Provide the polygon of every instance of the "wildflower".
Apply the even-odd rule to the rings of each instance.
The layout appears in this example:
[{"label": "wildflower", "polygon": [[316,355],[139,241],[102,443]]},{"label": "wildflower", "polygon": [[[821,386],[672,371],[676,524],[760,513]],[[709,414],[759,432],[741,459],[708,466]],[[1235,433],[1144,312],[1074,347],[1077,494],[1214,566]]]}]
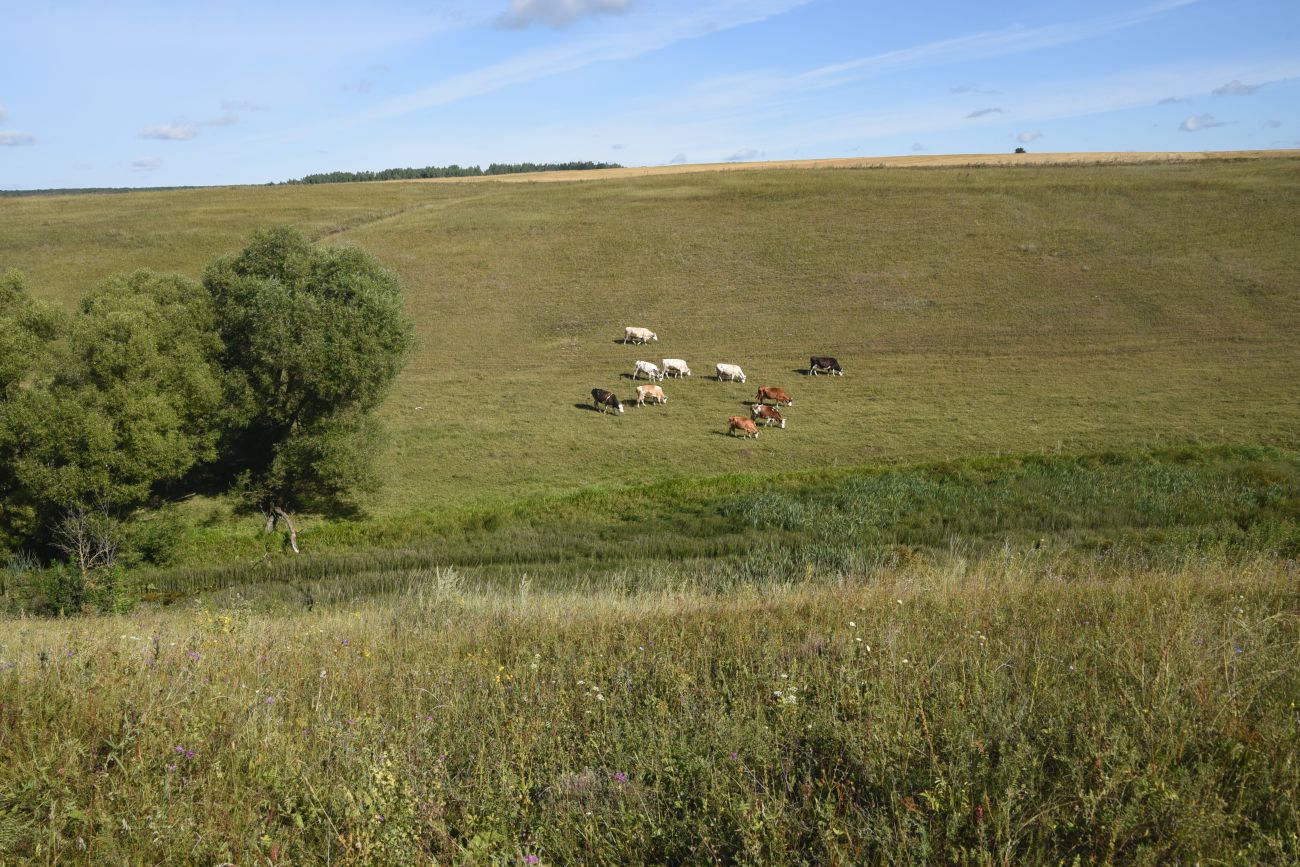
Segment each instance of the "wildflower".
[{"label": "wildflower", "polygon": [[268,695],[265,699],[265,703],[268,705],[274,705],[276,702],[276,697],[273,695]]},{"label": "wildflower", "polygon": [[540,859],[536,854],[529,854],[524,856],[524,863],[531,865],[538,864]]},{"label": "wildflower", "polygon": [[613,780],[621,784],[627,782],[628,780],[626,773],[619,771],[621,772],[616,772],[613,776]]},{"label": "wildflower", "polygon": [[730,759],[733,761],[737,761],[739,760],[739,756],[737,752],[732,752],[730,755]]},{"label": "wildflower", "polygon": [[903,605],[904,603],[903,598],[902,600],[901,598],[896,600],[898,605]]},{"label": "wildflower", "polygon": [[186,655],[193,662],[197,662],[201,659],[201,655],[197,651],[189,650]]},{"label": "wildflower", "polygon": [[852,628],[856,628],[856,623],[853,621],[849,621],[849,626]]}]

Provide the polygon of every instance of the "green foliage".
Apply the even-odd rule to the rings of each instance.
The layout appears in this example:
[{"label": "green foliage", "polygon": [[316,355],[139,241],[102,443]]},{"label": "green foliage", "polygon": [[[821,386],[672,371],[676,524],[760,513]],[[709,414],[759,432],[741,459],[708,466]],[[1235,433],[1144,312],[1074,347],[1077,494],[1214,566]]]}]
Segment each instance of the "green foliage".
[{"label": "green foliage", "polygon": [[66,510],[93,507],[124,515],[147,502],[160,483],[178,481],[199,464],[213,460],[224,407],[222,377],[217,358],[218,343],[206,294],[198,283],[139,270],[131,275],[109,279],[90,292],[59,328],[30,329],[37,370],[27,372],[28,387],[11,386],[0,405],[0,459],[8,479],[3,498],[8,532],[15,538],[38,538],[55,525]]},{"label": "green foliage", "polygon": [[373,427],[365,415],[377,406],[402,365],[412,341],[412,325],[404,309],[398,279],[360,249],[314,249],[298,231],[282,228],[256,232],[242,253],[219,260],[206,270],[203,281],[214,302],[217,328],[224,345],[222,360],[232,377],[233,428],[222,459],[231,473],[241,476],[251,501],[261,509],[325,509],[345,501],[349,492],[366,489],[370,476]]}]

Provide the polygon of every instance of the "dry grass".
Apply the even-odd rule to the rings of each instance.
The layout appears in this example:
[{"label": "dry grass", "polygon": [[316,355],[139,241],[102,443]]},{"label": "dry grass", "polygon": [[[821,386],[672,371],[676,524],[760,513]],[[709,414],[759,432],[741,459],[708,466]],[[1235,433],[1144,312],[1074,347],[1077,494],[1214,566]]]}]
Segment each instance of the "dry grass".
[{"label": "dry grass", "polygon": [[994,167],[1042,166],[1119,165],[1198,162],[1206,160],[1291,159],[1300,157],[1300,150],[1281,149],[1208,152],[1079,152],[1004,154],[938,154],[715,163],[650,166],[580,171],[563,171],[457,178],[421,179],[420,183],[472,183],[482,181],[521,183],[608,180],[705,172],[787,169]]}]

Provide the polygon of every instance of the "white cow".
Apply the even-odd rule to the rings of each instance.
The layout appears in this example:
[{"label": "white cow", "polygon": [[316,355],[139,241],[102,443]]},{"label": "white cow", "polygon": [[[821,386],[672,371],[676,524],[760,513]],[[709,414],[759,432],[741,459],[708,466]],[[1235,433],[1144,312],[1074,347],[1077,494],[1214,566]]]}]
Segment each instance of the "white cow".
[{"label": "white cow", "polygon": [[625,327],[624,344],[639,343],[646,343],[652,340],[658,341],[657,335],[649,329],[640,327]]},{"label": "white cow", "polygon": [[638,379],[640,374],[644,372],[651,381],[663,381],[664,375],[657,366],[650,362],[642,360],[639,360],[635,363],[633,379]]},{"label": "white cow", "polygon": [[662,360],[663,370],[665,375],[675,375],[679,378],[682,376],[690,376],[692,372],[685,361],[681,359],[674,359],[666,358]]},{"label": "white cow", "polygon": [[743,383],[746,381],[746,377],[740,366],[732,364],[720,363],[716,365],[717,380],[721,381],[725,380],[736,381]]},{"label": "white cow", "polygon": [[667,399],[661,386],[657,385],[641,385],[636,387],[635,391],[638,406],[644,406],[647,398],[651,399],[660,404],[666,403]]}]

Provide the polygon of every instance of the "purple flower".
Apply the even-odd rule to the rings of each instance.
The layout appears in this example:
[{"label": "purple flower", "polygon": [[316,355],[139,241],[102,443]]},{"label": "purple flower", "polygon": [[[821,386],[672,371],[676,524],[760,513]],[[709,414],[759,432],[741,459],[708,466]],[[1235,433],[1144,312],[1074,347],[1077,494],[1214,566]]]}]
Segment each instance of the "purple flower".
[{"label": "purple flower", "polygon": [[169,764],[166,768],[168,772],[175,772],[177,769],[177,765],[173,763],[174,764]]},{"label": "purple flower", "polygon": [[197,652],[193,650],[189,650],[186,655],[192,662],[197,662],[201,659],[201,655]]},{"label": "purple flower", "polygon": [[268,695],[265,700],[266,705],[273,705],[276,701],[276,697],[273,695]]},{"label": "purple flower", "polygon": [[732,752],[730,755],[730,759],[733,761],[737,761],[739,760],[739,756],[737,752]]},{"label": "purple flower", "polygon": [[196,751],[192,749],[186,749],[185,752],[185,757],[188,759],[192,759],[196,756]]},{"label": "purple flower", "polygon": [[185,749],[183,746],[178,745],[174,747],[175,754],[185,754]]},{"label": "purple flower", "polygon": [[540,859],[536,854],[529,854],[524,856],[524,863],[532,865],[539,863]]},{"label": "purple flower", "polygon": [[626,783],[628,779],[627,775],[625,773],[620,771],[613,774],[613,780],[619,783]]}]

